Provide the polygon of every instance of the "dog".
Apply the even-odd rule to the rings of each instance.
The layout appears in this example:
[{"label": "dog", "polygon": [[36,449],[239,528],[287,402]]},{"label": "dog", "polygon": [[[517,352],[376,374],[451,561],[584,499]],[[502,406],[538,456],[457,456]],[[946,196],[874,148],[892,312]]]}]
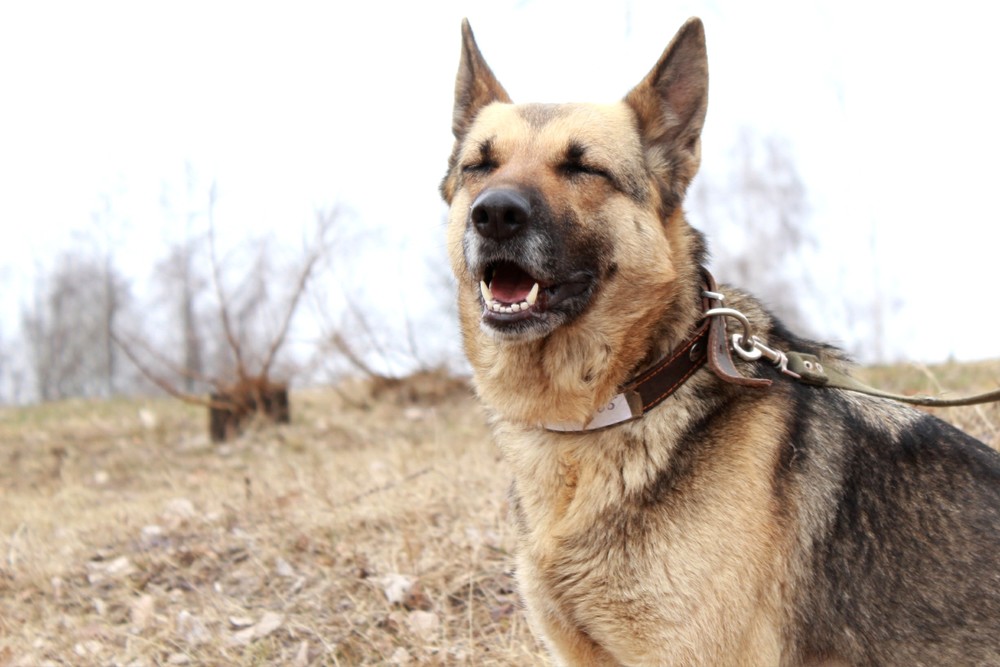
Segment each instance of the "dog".
[{"label": "dog", "polygon": [[648,75],[619,102],[608,104],[513,104],[482,56],[465,21],[452,124],[455,141],[440,191],[449,207],[446,245],[458,286],[459,323],[477,394],[487,410],[495,439],[513,473],[512,514],[517,526],[516,577],[530,625],[558,664],[603,666],[1000,665],[1000,454],[935,417],[891,401],[798,381],[786,367],[751,359],[755,341],[778,362],[784,349],[810,354],[814,367],[850,371],[838,350],[793,335],[754,298],[728,286],[717,288],[705,272],[706,240],[684,218],[684,193],[700,165],[700,138],[707,107],[708,68],[703,24],[692,18],[678,32]]}]

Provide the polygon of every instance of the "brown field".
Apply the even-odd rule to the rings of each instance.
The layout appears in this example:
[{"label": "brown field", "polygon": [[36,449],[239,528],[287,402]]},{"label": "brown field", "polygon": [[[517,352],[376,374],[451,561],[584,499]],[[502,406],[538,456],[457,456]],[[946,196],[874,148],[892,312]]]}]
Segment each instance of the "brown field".
[{"label": "brown field", "polygon": [[[69,401],[0,412],[0,666],[26,665],[522,665],[548,664],[520,614],[510,572],[511,531],[506,516],[507,475],[489,440],[482,413],[462,384],[433,374],[393,386],[369,384],[293,393],[293,425],[255,428],[231,444],[211,446],[202,411],[167,400]],[[865,371],[869,380],[897,390],[937,393],[939,386],[980,390],[1000,385],[1000,362],[920,368],[876,368]],[[940,415],[993,445],[1000,445],[1000,406],[939,411]]]}]

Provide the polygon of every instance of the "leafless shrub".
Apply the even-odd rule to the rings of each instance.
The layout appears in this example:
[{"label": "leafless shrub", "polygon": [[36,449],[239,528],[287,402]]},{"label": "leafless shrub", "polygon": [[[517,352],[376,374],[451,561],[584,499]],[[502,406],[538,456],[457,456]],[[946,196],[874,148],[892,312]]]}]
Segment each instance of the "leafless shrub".
[{"label": "leafless shrub", "polygon": [[118,357],[112,342],[112,331],[121,314],[132,298],[127,281],[110,260],[66,252],[58,256],[51,270],[39,269],[32,302],[22,306],[21,324],[29,355],[35,391],[40,399],[45,401],[75,396],[110,396],[122,389]]},{"label": "leafless shrub", "polygon": [[[190,236],[173,249],[161,266],[179,328],[180,350],[162,350],[163,341],[152,342],[145,336],[114,331],[116,343],[149,380],[165,392],[187,402],[208,407],[210,436],[218,442],[239,433],[247,422],[256,415],[277,423],[289,422],[288,379],[272,380],[275,374],[288,374],[288,368],[279,369],[281,352],[287,347],[292,326],[312,279],[332,254],[339,210],[317,211],[312,237],[305,242],[302,252],[286,265],[279,268],[273,240],[264,237],[247,244],[250,256],[237,280],[229,262],[234,253],[223,254],[218,242],[213,216],[216,194],[214,184],[209,190],[207,232],[201,236]],[[208,387],[209,396],[193,391],[199,387]],[[203,318],[198,312],[211,311],[211,317]]]}]

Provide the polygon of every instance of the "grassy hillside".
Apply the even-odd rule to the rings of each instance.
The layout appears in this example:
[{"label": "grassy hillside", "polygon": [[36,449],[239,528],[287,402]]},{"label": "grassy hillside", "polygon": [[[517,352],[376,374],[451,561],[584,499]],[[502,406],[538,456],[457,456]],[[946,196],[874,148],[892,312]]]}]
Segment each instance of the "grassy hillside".
[{"label": "grassy hillside", "polygon": [[[208,443],[203,412],[168,400],[59,403],[0,412],[0,665],[330,665],[435,664],[515,665],[546,664],[518,609],[510,571],[511,530],[506,517],[507,474],[488,438],[482,413],[463,386],[432,375],[402,385],[362,385],[294,394],[292,426],[256,429],[222,447]],[[869,369],[869,379],[900,390],[935,391],[935,380],[948,387],[988,388],[1000,383],[1000,365],[994,363],[926,369]],[[993,445],[1000,444],[1000,406],[944,411],[940,414]]]}]

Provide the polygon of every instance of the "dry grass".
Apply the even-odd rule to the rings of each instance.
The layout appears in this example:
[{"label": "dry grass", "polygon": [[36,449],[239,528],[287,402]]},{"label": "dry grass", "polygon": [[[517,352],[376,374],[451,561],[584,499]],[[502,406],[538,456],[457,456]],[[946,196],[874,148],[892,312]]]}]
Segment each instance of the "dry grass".
[{"label": "dry grass", "polygon": [[[203,413],[170,401],[68,402],[0,412],[0,665],[335,665],[442,664],[520,665],[544,663],[518,611],[510,573],[511,537],[504,506],[507,483],[486,432],[483,415],[467,392],[431,376],[415,386],[356,387],[351,396],[331,391],[301,392],[294,396],[294,425],[280,429],[261,428],[222,448],[209,445]],[[450,398],[430,404],[427,397]]]},{"label": "dry grass", "polygon": [[[433,374],[408,383],[295,393],[291,427],[256,429],[232,444],[214,448],[207,440],[204,414],[171,401],[68,402],[0,412],[0,665],[334,665],[435,664],[515,665],[548,664],[519,612],[510,574],[511,531],[505,514],[507,476],[488,438],[482,414],[465,389]],[[995,363],[919,370],[871,369],[868,378],[895,389],[932,390],[928,376],[952,387],[996,387],[1000,370]],[[942,415],[994,445],[1000,444],[1000,406],[944,411]]]},{"label": "dry grass", "polygon": [[[957,398],[979,392],[993,390],[1000,386],[1000,360],[969,363],[950,362],[931,366],[913,364],[871,367],[860,369],[858,374],[861,379],[873,386],[900,394],[909,395],[919,394],[949,398]],[[986,443],[1000,450],[1000,402],[976,406],[925,410],[953,424]]]}]

